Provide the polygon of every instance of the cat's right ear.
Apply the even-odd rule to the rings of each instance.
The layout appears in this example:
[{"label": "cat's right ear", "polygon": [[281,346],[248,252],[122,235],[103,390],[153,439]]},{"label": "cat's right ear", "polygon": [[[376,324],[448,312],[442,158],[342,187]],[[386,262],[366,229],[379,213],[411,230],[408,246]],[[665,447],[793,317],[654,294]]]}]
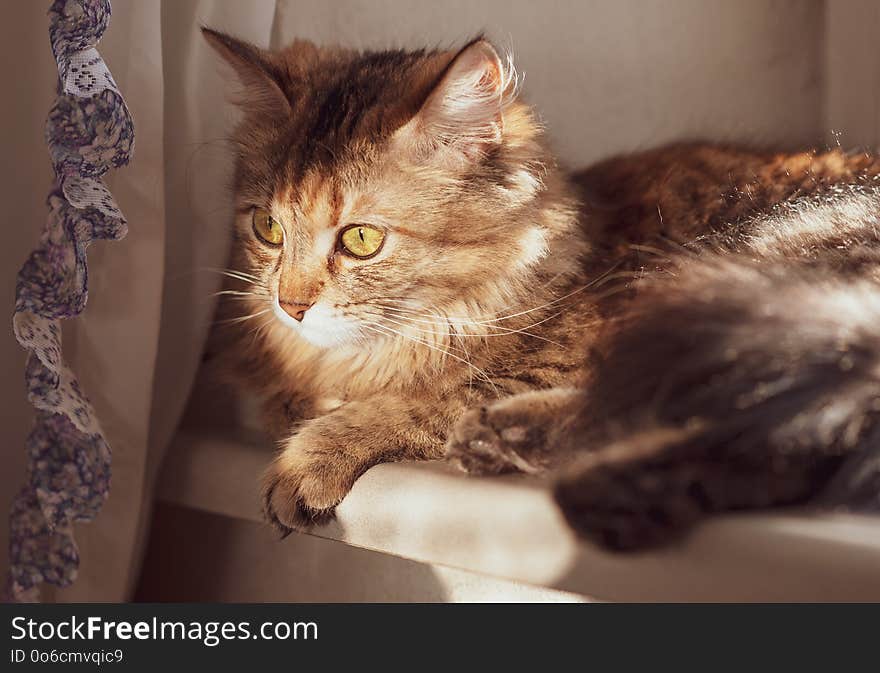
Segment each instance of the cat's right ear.
[{"label": "cat's right ear", "polygon": [[423,157],[429,155],[447,163],[459,164],[474,161],[503,140],[505,101],[510,99],[515,87],[515,75],[510,64],[505,65],[492,45],[482,37],[478,37],[463,48],[455,55],[419,110],[409,122],[396,132],[395,141],[402,147]]},{"label": "cat's right ear", "polygon": [[235,102],[246,112],[266,114],[273,116],[288,116],[291,111],[290,103],[281,86],[282,74],[269,53],[251,44],[210,28],[203,26],[201,31],[209,45],[233,68],[243,89],[240,96],[236,97]]}]

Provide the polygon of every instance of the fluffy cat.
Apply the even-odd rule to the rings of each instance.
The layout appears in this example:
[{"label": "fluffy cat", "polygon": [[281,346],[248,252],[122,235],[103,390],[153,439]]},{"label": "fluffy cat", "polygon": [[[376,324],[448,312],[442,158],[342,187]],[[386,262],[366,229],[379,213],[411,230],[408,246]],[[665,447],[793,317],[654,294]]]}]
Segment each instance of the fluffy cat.
[{"label": "fluffy cat", "polygon": [[[237,327],[221,352],[265,401],[267,423],[282,445],[263,482],[266,518],[284,532],[325,521],[362,473],[380,461],[448,459],[473,473],[558,471],[557,498],[575,528],[608,547],[630,548],[662,541],[707,511],[795,502],[814,494],[872,427],[875,386],[869,341],[877,321],[853,307],[873,291],[877,198],[867,187],[842,190],[880,172],[879,163],[866,155],[758,153],[716,146],[681,145],[609,161],[573,177],[558,167],[532,110],[517,97],[515,72],[486,39],[478,38],[457,51],[360,52],[296,42],[281,51],[266,51],[207,28],[205,38],[238,73],[244,117],[235,132],[235,233],[232,265],[240,279],[224,309]],[[774,205],[823,193],[825,201],[793,211]],[[841,391],[853,394],[844,405],[830,402]],[[844,295],[845,316],[834,303]]]}]

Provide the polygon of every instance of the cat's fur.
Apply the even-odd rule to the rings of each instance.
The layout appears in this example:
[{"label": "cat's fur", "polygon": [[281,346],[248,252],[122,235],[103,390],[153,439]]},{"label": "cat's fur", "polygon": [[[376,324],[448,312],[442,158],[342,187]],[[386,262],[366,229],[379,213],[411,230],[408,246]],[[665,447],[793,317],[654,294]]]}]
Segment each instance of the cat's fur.
[{"label": "cat's fur", "polygon": [[[566,468],[556,487],[557,498],[570,522],[581,532],[611,547],[627,549],[664,541],[708,512],[801,502],[819,493],[844,461],[878,448],[880,394],[880,193],[876,185],[880,162],[866,154],[848,156],[836,151],[824,154],[761,158],[761,167],[749,166],[757,157],[738,153],[743,181],[732,191],[718,189],[716,198],[680,215],[689,220],[682,238],[674,220],[651,211],[663,205],[663,195],[630,195],[622,182],[612,190],[616,204],[604,215],[612,222],[653,220],[686,246],[657,254],[646,264],[655,270],[636,285],[637,294],[606,327],[590,361],[591,391],[581,398],[571,431],[564,439],[571,453],[589,446],[591,451]],[[663,151],[685,166],[701,166],[702,180],[723,175],[710,165],[729,152],[691,147]],[[835,493],[836,501],[876,508],[880,492],[871,476],[872,493]],[[628,158],[611,170],[599,165],[592,174],[606,191],[610,180],[626,180]],[[688,178],[672,188],[676,194],[688,194]],[[641,167],[648,166],[657,153],[637,157]],[[702,234],[687,229],[701,219]],[[732,209],[711,210],[724,200]]]},{"label": "cat's fur", "polygon": [[[810,427],[796,412],[820,409],[837,391],[874,383],[858,338],[872,338],[834,312],[836,293],[871,293],[874,194],[843,192],[839,211],[781,210],[762,218],[774,205],[810,194],[828,194],[880,172],[880,164],[865,155],[756,153],[722,147],[683,145],[610,161],[572,178],[557,166],[531,109],[517,98],[513,70],[480,38],[457,52],[357,52],[298,43],[270,53],[208,29],[206,39],[239,73],[244,118],[234,134],[236,219],[233,267],[245,274],[226,310],[237,321],[235,336],[221,351],[265,400],[267,424],[282,441],[282,449],[266,475],[263,489],[266,517],[285,532],[328,518],[361,473],[378,462],[449,457],[469,472],[562,470],[557,497],[576,529],[620,549],[657,541],[706,510],[795,502],[813,493],[871,426],[865,389],[851,399],[854,408],[830,410]],[[356,261],[339,252],[335,233],[349,223],[372,223],[386,231],[386,243],[374,258]],[[270,250],[255,237],[251,224],[253,208],[267,209],[285,228],[284,247]],[[793,300],[803,300],[815,325],[794,342],[783,337],[803,321]],[[301,323],[284,315],[277,300],[310,307]],[[839,378],[820,377],[822,366],[838,366]],[[857,214],[846,203],[865,206]]]}]

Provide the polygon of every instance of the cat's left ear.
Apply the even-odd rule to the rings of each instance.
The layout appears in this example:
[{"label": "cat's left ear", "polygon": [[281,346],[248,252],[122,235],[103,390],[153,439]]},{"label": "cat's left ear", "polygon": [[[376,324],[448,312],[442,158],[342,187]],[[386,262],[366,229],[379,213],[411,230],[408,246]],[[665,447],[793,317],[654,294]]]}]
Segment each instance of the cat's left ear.
[{"label": "cat's left ear", "polygon": [[497,52],[487,40],[480,38],[462,48],[449,64],[418,112],[398,133],[399,140],[415,146],[422,152],[443,152],[447,158],[475,159],[502,140],[504,120],[503,115],[504,96],[512,78],[505,68]]}]

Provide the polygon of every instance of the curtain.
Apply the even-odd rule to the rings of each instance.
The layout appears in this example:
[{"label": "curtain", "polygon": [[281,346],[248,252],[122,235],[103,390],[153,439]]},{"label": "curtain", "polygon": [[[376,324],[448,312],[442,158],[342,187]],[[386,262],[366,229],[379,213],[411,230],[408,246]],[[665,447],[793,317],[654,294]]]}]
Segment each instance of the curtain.
[{"label": "curtain", "polygon": [[231,201],[226,189],[228,160],[223,139],[230,126],[223,73],[204,46],[197,28],[200,23],[231,26],[247,39],[268,47],[274,14],[274,2],[148,1],[113,2],[113,19],[101,46],[137,124],[137,154],[130,168],[113,174],[107,181],[131,224],[123,251],[106,245],[94,258],[89,310],[73,325],[71,360],[85,390],[89,391],[113,452],[112,491],[99,519],[76,530],[81,558],[79,579],[50,598],[61,601],[117,601],[129,598],[136,581],[150,512],[153,486],[164,452],[186,402],[213,311],[212,295],[220,286],[220,276],[210,270],[225,266],[230,233]]},{"label": "curtain", "polygon": [[[224,104],[226,88],[222,72],[203,45],[197,28],[200,23],[230,27],[247,39],[268,47],[275,9],[274,2],[238,3],[203,1],[116,0],[109,26],[98,46],[134,118],[137,138],[134,162],[104,179],[129,221],[128,237],[116,243],[93,245],[89,250],[88,307],[78,318],[63,322],[64,356],[91,401],[112,451],[112,488],[96,521],[74,526],[80,561],[77,580],[67,588],[44,587],[43,599],[59,601],[120,601],[129,597],[135,584],[150,511],[153,483],[165,449],[187,399],[213,310],[212,294],[219,288],[220,276],[210,271],[226,265],[232,208],[228,197],[224,138],[232,121]],[[21,3],[10,8],[32,33],[46,35],[48,3],[33,12],[35,3]],[[21,471],[4,476],[4,492],[16,490],[24,480]],[[26,198],[39,199],[41,189],[32,184]],[[32,45],[50,53],[45,36]],[[27,223],[38,232],[40,221]],[[21,445],[4,450],[23,451]]]}]

